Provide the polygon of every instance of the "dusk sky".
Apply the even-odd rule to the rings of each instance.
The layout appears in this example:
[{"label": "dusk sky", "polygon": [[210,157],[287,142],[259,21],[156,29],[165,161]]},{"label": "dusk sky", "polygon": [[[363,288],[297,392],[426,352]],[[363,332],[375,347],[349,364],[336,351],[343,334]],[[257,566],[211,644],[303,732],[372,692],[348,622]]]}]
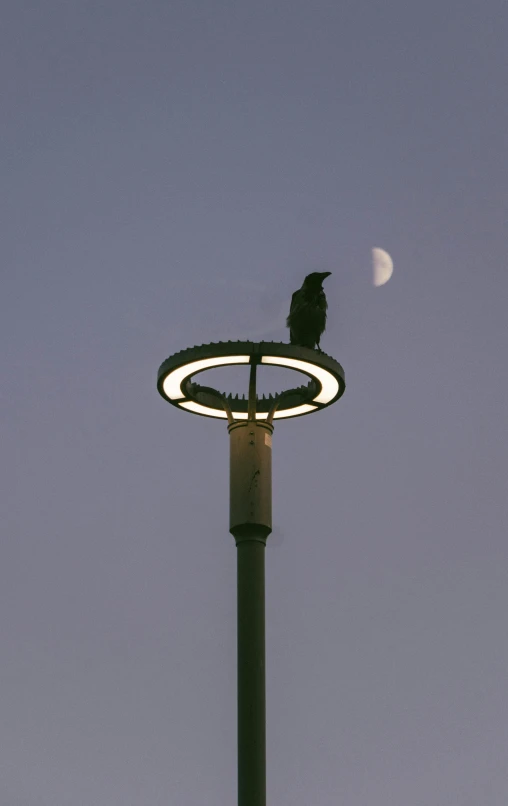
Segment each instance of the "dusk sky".
[{"label": "dusk sky", "polygon": [[[267,800],[268,806],[505,806],[508,802],[508,327],[508,6],[503,0],[424,2],[339,0],[3,0],[0,31],[1,140],[1,331],[0,806],[233,806],[236,802],[236,547],[229,530],[229,440],[225,423],[177,411],[156,393],[157,368],[167,356],[189,346],[229,339],[288,341],[285,319],[292,294],[309,271],[327,271],[328,325],[320,346],[344,366],[347,388],[341,401],[321,412],[275,424],[273,443],[273,530],[266,551]],[[387,249],[394,261],[393,277],[379,289],[372,284],[371,248]],[[264,391],[282,389],[294,375],[267,369]],[[244,392],[239,369],[215,371],[215,379]]]}]

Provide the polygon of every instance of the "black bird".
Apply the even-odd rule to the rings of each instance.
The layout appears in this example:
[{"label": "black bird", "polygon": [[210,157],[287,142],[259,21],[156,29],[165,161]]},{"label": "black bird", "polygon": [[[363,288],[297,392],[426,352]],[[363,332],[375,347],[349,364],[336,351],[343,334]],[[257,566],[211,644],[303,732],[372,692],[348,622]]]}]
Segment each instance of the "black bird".
[{"label": "black bird", "polygon": [[290,343],[312,348],[320,349],[320,338],[325,329],[326,323],[327,300],[322,285],[325,278],[329,276],[332,272],[314,272],[306,276],[300,289],[293,293],[290,308],[290,312],[286,322],[287,326],[290,330]]}]

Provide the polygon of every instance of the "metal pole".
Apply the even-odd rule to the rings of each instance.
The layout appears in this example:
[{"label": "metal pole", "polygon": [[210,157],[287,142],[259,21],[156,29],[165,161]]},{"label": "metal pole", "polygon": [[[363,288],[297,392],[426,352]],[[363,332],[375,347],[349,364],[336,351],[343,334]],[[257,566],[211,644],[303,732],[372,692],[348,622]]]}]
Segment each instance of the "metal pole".
[{"label": "metal pole", "polygon": [[237,630],[238,678],[238,806],[266,806],[266,727],[265,682],[265,595],[264,588],[265,538],[260,540],[237,540]]},{"label": "metal pole", "polygon": [[230,423],[228,429],[230,436],[230,530],[235,538],[237,549],[237,642],[238,664],[238,806],[266,806],[266,716],[265,693],[265,592],[264,569],[266,540],[271,531],[271,450],[273,426],[265,421],[247,420]]}]

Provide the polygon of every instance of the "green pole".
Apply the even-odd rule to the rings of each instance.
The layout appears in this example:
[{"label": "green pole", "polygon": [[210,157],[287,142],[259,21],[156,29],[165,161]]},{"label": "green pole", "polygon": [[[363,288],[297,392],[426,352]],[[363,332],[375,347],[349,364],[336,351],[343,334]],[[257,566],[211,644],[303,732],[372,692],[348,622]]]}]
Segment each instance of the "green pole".
[{"label": "green pole", "polygon": [[230,435],[230,530],[235,538],[237,549],[237,626],[238,722],[238,806],[266,806],[266,714],[265,691],[265,550],[266,540],[271,531],[271,450],[273,426],[265,421],[233,421],[228,428]]},{"label": "green pole", "polygon": [[266,717],[265,694],[265,594],[264,590],[265,556],[265,539],[239,540],[237,544],[237,631],[238,679],[238,806],[266,806]]}]

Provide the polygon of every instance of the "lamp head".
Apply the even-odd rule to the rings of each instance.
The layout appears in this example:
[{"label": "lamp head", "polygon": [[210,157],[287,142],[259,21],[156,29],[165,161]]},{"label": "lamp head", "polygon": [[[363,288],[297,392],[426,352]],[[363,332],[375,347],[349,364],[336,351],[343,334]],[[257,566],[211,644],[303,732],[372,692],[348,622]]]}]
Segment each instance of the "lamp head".
[{"label": "lamp head", "polygon": [[302,374],[309,383],[268,396],[256,396],[255,420],[267,422],[275,400],[278,404],[272,416],[276,419],[300,416],[317,411],[338,400],[345,390],[344,372],[339,363],[324,353],[300,346],[273,342],[239,342],[222,342],[190,348],[170,356],[159,368],[157,386],[162,397],[172,405],[195,414],[224,419],[228,418],[228,410],[235,421],[249,420],[248,400],[201,385],[193,380],[194,376],[212,368],[239,365],[249,366],[255,372],[255,365],[276,366],[294,370]]}]

